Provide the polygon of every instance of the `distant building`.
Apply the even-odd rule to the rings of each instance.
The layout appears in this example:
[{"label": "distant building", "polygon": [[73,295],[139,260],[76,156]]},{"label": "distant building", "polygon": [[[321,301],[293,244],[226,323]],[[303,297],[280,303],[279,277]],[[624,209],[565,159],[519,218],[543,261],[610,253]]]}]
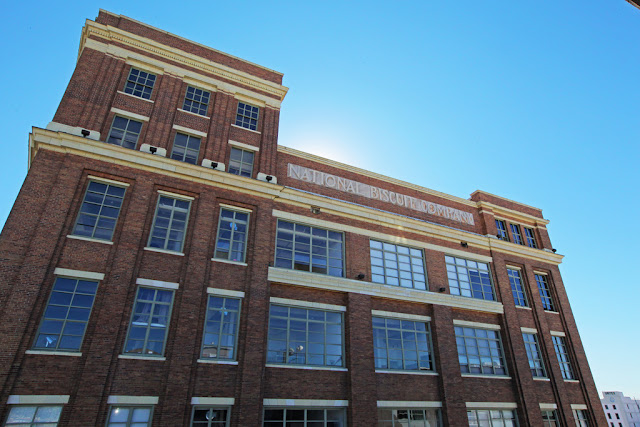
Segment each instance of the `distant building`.
[{"label": "distant building", "polygon": [[609,427],[640,427],[640,400],[625,396],[622,392],[616,391],[603,392],[602,404]]}]

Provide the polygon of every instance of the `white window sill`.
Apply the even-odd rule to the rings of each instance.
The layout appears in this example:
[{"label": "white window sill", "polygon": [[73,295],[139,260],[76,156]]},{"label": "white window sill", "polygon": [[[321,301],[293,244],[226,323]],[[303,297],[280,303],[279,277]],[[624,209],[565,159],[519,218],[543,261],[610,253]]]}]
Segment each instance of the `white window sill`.
[{"label": "white window sill", "polygon": [[530,307],[516,305],[516,308],[527,310],[530,310],[531,312],[532,308]]},{"label": "white window sill", "polygon": [[429,371],[418,371],[396,370],[375,370],[375,373],[392,374],[399,374],[418,375],[422,375],[437,376],[438,374],[437,372]]},{"label": "white window sill", "polygon": [[67,352],[61,351],[39,350],[27,350],[26,349],[25,354],[34,355],[49,355],[62,356],[81,357],[83,353],[79,352]]},{"label": "white window sill", "polygon": [[550,378],[542,377],[533,377],[533,380],[536,381],[550,381]]},{"label": "white window sill", "polygon": [[461,374],[462,377],[475,378],[499,379],[509,379],[507,380],[513,379],[509,376],[504,375],[500,375],[472,374]]},{"label": "white window sill", "polygon": [[113,241],[105,240],[74,235],[67,235],[66,237],[70,239],[82,240],[83,241],[93,242],[105,244],[109,245],[113,245]]},{"label": "white window sill", "polygon": [[260,136],[261,132],[249,129],[250,128],[247,128],[233,124],[231,124],[231,126],[239,129],[243,129],[243,130],[258,134],[259,134]]},{"label": "white window sill", "polygon": [[198,359],[197,362],[200,363],[212,364],[231,365],[238,365],[237,361],[224,360],[210,359]]},{"label": "white window sill", "polygon": [[244,262],[240,262],[222,259],[216,258],[212,258],[211,261],[229,264],[243,266],[247,266],[248,264]]},{"label": "white window sill", "polygon": [[559,314],[559,312],[555,311],[544,310],[545,313],[555,314]]},{"label": "white window sill", "polygon": [[120,359],[129,359],[146,360],[161,361],[165,361],[166,357],[147,356],[143,355],[136,355],[124,354],[122,355],[118,355],[119,360]]},{"label": "white window sill", "polygon": [[136,96],[132,94],[129,94],[123,91],[117,91],[118,93],[126,96],[131,97],[135,99],[139,99],[153,104],[154,102],[153,100],[147,99],[142,97]]},{"label": "white window sill", "polygon": [[564,379],[564,382],[569,383],[578,383],[581,381],[574,379]]},{"label": "white window sill", "polygon": [[205,115],[201,115],[197,113],[192,112],[179,108],[177,108],[177,112],[178,111],[198,117],[208,120],[211,118]]},{"label": "white window sill", "polygon": [[345,372],[349,370],[347,368],[337,367],[314,366],[302,365],[291,365],[269,364],[264,365],[269,368],[279,368],[292,369],[313,370],[336,371]]},{"label": "white window sill", "polygon": [[180,256],[184,256],[184,253],[180,252],[173,251],[162,249],[149,247],[145,247],[144,250],[154,252],[169,254]]}]

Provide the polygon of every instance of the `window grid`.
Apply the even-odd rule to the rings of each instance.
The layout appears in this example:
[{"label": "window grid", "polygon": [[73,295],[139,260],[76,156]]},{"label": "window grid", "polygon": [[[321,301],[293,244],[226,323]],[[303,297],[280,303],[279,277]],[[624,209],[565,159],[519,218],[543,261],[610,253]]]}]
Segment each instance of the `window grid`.
[{"label": "window grid", "polygon": [[218,228],[218,232],[214,257],[220,259],[224,259],[232,261],[245,262],[247,235],[247,229],[250,217],[249,213],[236,211],[225,208],[221,208]]},{"label": "window grid", "polygon": [[523,333],[524,344],[529,364],[530,369],[533,377],[539,377],[546,378],[546,373],[542,354],[541,354],[537,337],[537,335],[529,333]]},{"label": "window grid", "polygon": [[110,406],[109,413],[109,418],[107,422],[107,427],[150,427],[152,423],[153,406]]},{"label": "window grid", "polygon": [[458,353],[459,362],[462,373],[493,375],[506,375],[507,373],[499,331],[462,327],[455,326],[455,331]]},{"label": "window grid", "polygon": [[523,245],[524,243],[522,239],[522,235],[521,234],[519,225],[515,224],[510,224],[510,227],[513,238],[513,242],[520,245]]},{"label": "window grid", "polygon": [[564,337],[552,336],[552,339],[557,358],[559,363],[563,379],[574,379],[574,376],[568,352],[565,343]]},{"label": "window grid", "polygon": [[142,126],[142,122],[126,118],[119,116],[115,116],[106,142],[112,144],[135,150]]},{"label": "window grid", "polygon": [[448,279],[451,294],[493,301],[495,300],[489,270],[488,264],[449,256],[445,256]]},{"label": "window grid", "polygon": [[176,133],[172,150],[171,158],[177,160],[192,164],[197,164],[201,140],[200,138],[178,132]]},{"label": "window grid", "polygon": [[339,232],[278,220],[276,243],[276,255],[275,266],[284,268],[331,275],[339,277],[343,277],[343,262],[344,258],[343,247],[343,234]]},{"label": "window grid", "polygon": [[543,425],[546,427],[559,427],[560,423],[559,425],[558,419],[556,415],[556,411],[554,410],[546,410],[542,412]]},{"label": "window grid", "polygon": [[513,269],[507,269],[508,275],[509,280],[514,300],[516,306],[527,307],[529,306],[519,270]]},{"label": "window grid", "polygon": [[517,427],[517,419],[514,410],[504,410],[492,409],[490,410],[467,410],[468,421],[470,427],[491,427],[496,426],[513,427]]},{"label": "window grid", "polygon": [[526,227],[523,227],[524,229],[526,241],[528,246],[532,248],[537,248],[537,245],[535,237],[534,230],[530,228]]},{"label": "window grid", "polygon": [[209,359],[232,360],[236,358],[237,337],[240,309],[240,299],[222,297],[210,295],[208,301],[201,353],[202,359]]},{"label": "window grid", "polygon": [[424,255],[422,250],[407,247],[373,240],[370,240],[370,249],[372,276],[372,282],[417,289],[426,290],[426,280],[424,264]]},{"label": "window grid", "polygon": [[556,311],[553,302],[549,285],[548,280],[546,275],[539,274],[535,274],[535,277],[544,310],[551,311]]},{"label": "window grid", "polygon": [[229,168],[228,172],[233,174],[247,177],[251,178],[252,174],[254,158],[254,152],[237,148],[238,147],[231,147],[229,164]]},{"label": "window grid", "polygon": [[438,427],[442,426],[439,409],[434,408],[432,409],[378,409],[378,427],[405,427],[409,426],[414,427]]},{"label": "window grid", "polygon": [[588,427],[588,421],[587,414],[586,410],[574,410],[573,412],[574,418],[576,425],[576,427]]},{"label": "window grid", "polygon": [[257,130],[257,124],[259,116],[259,107],[253,106],[242,102],[238,102],[238,106],[236,120],[235,125],[252,130]]},{"label": "window grid", "polygon": [[169,324],[171,316],[173,297],[174,292],[170,290],[143,287],[139,287],[133,309],[127,338],[124,351],[125,354],[138,354],[148,356],[155,356],[159,357],[163,356]]},{"label": "window grid", "polygon": [[429,324],[424,322],[377,317],[373,317],[374,356],[376,369],[411,370],[420,370],[431,371],[435,368],[432,363],[431,341]]},{"label": "window grid", "polygon": [[264,418],[263,427],[346,427],[345,412],[343,409],[305,408],[267,408],[264,412]]},{"label": "window grid", "polygon": [[57,426],[62,410],[62,406],[43,405],[12,405],[8,416],[4,426],[21,427],[52,427]]},{"label": "window grid", "polygon": [[149,247],[179,252],[182,252],[190,205],[189,201],[162,196],[159,196],[157,207],[155,214],[152,230],[149,240]]},{"label": "window grid", "polygon": [[509,239],[508,235],[505,221],[496,219],[497,235],[497,237],[501,240],[505,241],[509,241]]},{"label": "window grid", "polygon": [[133,68],[131,68],[125,87],[125,93],[146,99],[150,99],[154,84],[157,77],[153,74]]},{"label": "window grid", "polygon": [[271,363],[318,366],[343,366],[343,342],[342,313],[338,312],[317,310],[277,305],[272,304],[270,308],[267,362]]},{"label": "window grid", "polygon": [[87,187],[79,213],[72,234],[87,237],[105,240],[111,240],[120,211],[125,193],[125,188],[114,185],[90,181]]},{"label": "window grid", "polygon": [[38,349],[77,352],[81,346],[91,312],[96,293],[98,282],[66,277],[58,277],[55,282],[44,313],[42,318],[33,348]]},{"label": "window grid", "polygon": [[193,409],[190,427],[228,427],[230,418],[230,408],[226,407],[215,407],[195,406]]},{"label": "window grid", "polygon": [[187,111],[204,116],[206,116],[210,96],[210,92],[190,86],[188,86],[186,92],[185,99],[183,105],[183,110]]}]

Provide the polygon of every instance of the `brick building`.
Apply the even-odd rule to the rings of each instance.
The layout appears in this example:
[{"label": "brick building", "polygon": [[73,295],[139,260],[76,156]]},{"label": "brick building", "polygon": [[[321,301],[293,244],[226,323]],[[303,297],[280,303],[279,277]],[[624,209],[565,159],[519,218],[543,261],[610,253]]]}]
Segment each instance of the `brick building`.
[{"label": "brick building", "polygon": [[7,425],[46,425],[173,426],[268,426],[605,425],[604,416],[558,268],[562,258],[552,247],[541,210],[478,190],[464,199],[277,145],[279,111],[287,90],[279,73],[118,15],[103,11],[84,26],[76,69],[51,123],[44,129],[34,127],[29,139],[30,169],[0,238],[0,393],[0,419]]}]

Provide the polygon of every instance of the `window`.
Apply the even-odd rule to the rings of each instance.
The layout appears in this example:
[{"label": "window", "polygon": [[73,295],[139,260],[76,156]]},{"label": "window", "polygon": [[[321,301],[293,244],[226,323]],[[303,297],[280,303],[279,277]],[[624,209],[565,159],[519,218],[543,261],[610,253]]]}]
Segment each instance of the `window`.
[{"label": "window", "polygon": [[150,99],[154,84],[155,84],[156,76],[152,74],[133,68],[131,68],[125,87],[124,92],[145,99]]},{"label": "window", "polygon": [[137,142],[142,128],[142,122],[126,118],[119,116],[115,116],[106,142],[112,144],[124,147],[130,149],[136,149]]},{"label": "window", "polygon": [[264,427],[288,427],[292,426],[301,427],[346,427],[346,422],[345,411],[342,409],[333,409],[311,408],[306,409],[300,408],[267,408],[264,413]]},{"label": "window", "polygon": [[65,277],[58,277],[55,282],[40,325],[33,348],[46,350],[69,351],[79,351],[81,346],[99,282]]},{"label": "window", "polygon": [[587,414],[586,410],[574,410],[573,412],[574,418],[576,425],[576,427],[588,427],[588,421]]},{"label": "window", "polygon": [[176,133],[172,151],[170,158],[192,164],[196,164],[198,160],[201,139],[193,136],[181,133]]},{"label": "window", "polygon": [[187,111],[204,116],[206,116],[210,96],[210,92],[190,86],[188,86],[186,92],[185,98],[183,106],[183,110]]},{"label": "window", "polygon": [[489,272],[488,264],[449,256],[445,256],[448,279],[451,294],[494,301],[495,299]]},{"label": "window", "polygon": [[497,236],[500,240],[509,241],[509,239],[508,235],[505,221],[496,219],[497,235]]},{"label": "window", "polygon": [[430,371],[434,369],[432,358],[429,324],[424,322],[377,317],[373,317],[374,356],[376,369],[419,370]]},{"label": "window", "polygon": [[191,423],[190,427],[229,427],[230,413],[229,408],[211,407],[200,407],[198,406],[193,408]]},{"label": "window", "polygon": [[553,302],[551,295],[550,286],[549,288],[548,280],[546,275],[539,274],[535,274],[536,283],[538,287],[544,310],[551,311],[556,311]]},{"label": "window", "polygon": [[60,416],[62,410],[62,406],[40,406],[12,405],[6,421],[4,425],[7,426],[33,427],[42,426],[48,426],[53,427],[57,426]]},{"label": "window", "polygon": [[455,331],[459,361],[462,373],[492,375],[507,375],[500,335],[498,331],[455,326]]},{"label": "window", "polygon": [[236,299],[209,295],[204,331],[201,358],[208,359],[233,360],[236,356],[236,347],[240,306],[240,300]]},{"label": "window", "polygon": [[614,414],[616,415],[616,419],[620,419],[619,414],[618,413]]},{"label": "window", "polygon": [[165,344],[170,319],[174,292],[171,290],[141,287],[139,286],[133,310],[127,338],[124,351],[125,354],[137,354],[149,356],[163,356]]},{"label": "window", "polygon": [[183,247],[190,205],[189,201],[171,198],[166,196],[160,196],[158,202],[148,246],[152,248],[157,248],[172,251],[181,252]]},{"label": "window", "polygon": [[270,308],[268,344],[267,362],[272,363],[301,365],[332,366],[343,367],[343,342],[342,313],[276,305],[272,304]]},{"label": "window", "polygon": [[370,250],[372,274],[372,282],[405,287],[426,290],[426,281],[423,250],[372,240],[370,242]]},{"label": "window", "polygon": [[238,106],[236,120],[235,125],[252,130],[257,130],[257,126],[259,114],[259,108],[255,106],[250,105],[243,102],[238,102]]},{"label": "window", "polygon": [[275,266],[285,268],[325,274],[339,277],[343,277],[343,234],[339,232],[278,220],[276,244],[276,255]]},{"label": "window", "polygon": [[[611,414],[609,413],[607,413],[608,418],[611,419],[612,419]],[[613,425],[613,423],[610,424]]]},{"label": "window", "polygon": [[519,225],[515,224],[510,224],[510,227],[513,238],[514,243],[522,245],[524,244],[522,238]]},{"label": "window", "polygon": [[524,229],[527,245],[528,246],[532,248],[537,248],[537,244],[535,238],[534,230],[530,228],[526,227],[523,227]]},{"label": "window", "polygon": [[546,373],[543,360],[542,355],[540,351],[538,342],[537,335],[529,333],[523,333],[524,344],[531,372],[533,377],[546,377]]},{"label": "window", "polygon": [[247,230],[249,219],[249,213],[236,211],[224,208],[222,207],[219,220],[218,233],[214,257],[216,258],[239,262],[244,262],[245,258],[247,237]]},{"label": "window", "polygon": [[111,240],[116,224],[122,204],[125,192],[125,188],[114,185],[98,182],[90,181],[86,190],[81,208],[72,233],[76,235],[105,240]]},{"label": "window", "polygon": [[149,406],[142,406],[138,407],[134,406],[111,406],[109,416],[107,423],[107,427],[148,427],[152,425],[151,423],[153,407]]},{"label": "window", "polygon": [[434,408],[432,409],[378,409],[378,427],[404,427],[408,426],[415,427],[437,427],[441,426],[440,412],[439,409]]},{"label": "window", "polygon": [[233,174],[247,177],[252,178],[252,173],[254,157],[254,152],[237,148],[235,147],[231,147],[230,157],[229,164],[229,170],[228,172]]},{"label": "window", "polygon": [[491,410],[467,410],[469,426],[474,427],[488,427],[499,426],[514,427],[518,426],[515,411],[511,410],[505,410],[493,409]]},{"label": "window", "polygon": [[555,410],[546,410],[542,412],[543,426],[548,427],[559,427],[560,425],[558,420],[557,415]]},{"label": "window", "polygon": [[515,269],[507,269],[508,275],[509,280],[514,300],[516,306],[528,307],[528,303],[525,290],[524,289],[520,273],[520,271]]},{"label": "window", "polygon": [[562,373],[563,379],[574,379],[574,377],[570,361],[565,342],[563,337],[556,336],[552,336],[552,340],[557,357]]}]

